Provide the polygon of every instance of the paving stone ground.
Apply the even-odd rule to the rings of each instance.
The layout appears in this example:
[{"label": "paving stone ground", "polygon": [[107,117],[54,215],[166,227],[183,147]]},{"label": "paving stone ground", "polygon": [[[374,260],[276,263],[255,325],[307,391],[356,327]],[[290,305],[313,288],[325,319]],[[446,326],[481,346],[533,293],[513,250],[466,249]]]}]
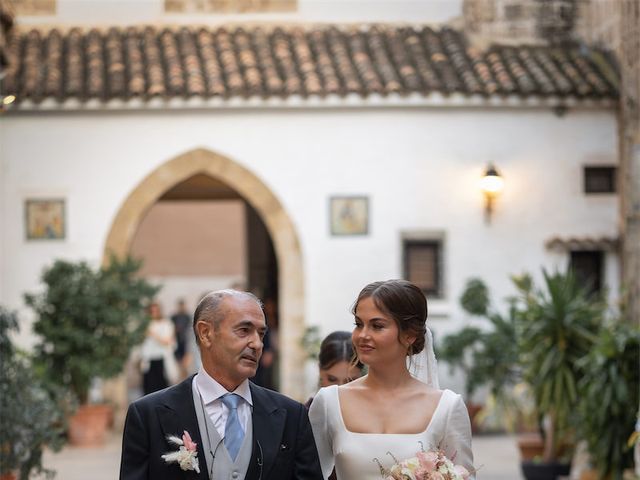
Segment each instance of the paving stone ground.
[{"label": "paving stone ground", "polygon": [[[107,443],[102,448],[89,448],[67,447],[57,453],[45,452],[43,462],[46,467],[57,471],[56,480],[63,480],[116,480],[118,476],[121,447],[121,433],[114,433],[109,436]],[[506,435],[482,435],[474,437],[473,444],[475,463],[479,468],[477,480],[521,480],[518,453],[514,436]]]}]

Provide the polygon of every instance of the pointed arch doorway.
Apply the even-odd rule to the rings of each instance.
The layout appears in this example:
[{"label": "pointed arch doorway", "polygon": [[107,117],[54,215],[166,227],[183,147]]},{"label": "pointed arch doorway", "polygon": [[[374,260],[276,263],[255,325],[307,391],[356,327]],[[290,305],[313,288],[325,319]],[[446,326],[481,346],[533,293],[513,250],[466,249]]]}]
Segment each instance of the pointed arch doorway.
[{"label": "pointed arch doorway", "polygon": [[194,176],[206,175],[222,183],[239,194],[261,218],[272,241],[278,265],[279,352],[280,360],[279,371],[280,389],[283,393],[299,400],[304,400],[304,354],[300,342],[304,328],[304,296],[302,255],[299,240],[292,221],[278,199],[256,175],[230,159],[205,149],[195,149],[168,161],[157,168],[141,181],[125,200],[118,211],[108,234],[103,254],[103,262],[107,262],[110,252],[120,256],[130,252],[133,239],[142,220],[147,212],[165,193]]}]

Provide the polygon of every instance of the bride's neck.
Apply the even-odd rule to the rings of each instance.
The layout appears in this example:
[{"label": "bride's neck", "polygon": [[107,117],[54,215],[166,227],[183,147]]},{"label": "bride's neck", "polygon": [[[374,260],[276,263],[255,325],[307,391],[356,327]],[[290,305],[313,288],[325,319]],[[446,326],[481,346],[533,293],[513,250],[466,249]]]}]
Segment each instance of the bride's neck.
[{"label": "bride's neck", "polygon": [[369,367],[366,383],[372,388],[387,389],[391,390],[392,389],[401,388],[412,382],[412,377],[404,364],[402,366],[398,367],[389,366],[381,368]]}]

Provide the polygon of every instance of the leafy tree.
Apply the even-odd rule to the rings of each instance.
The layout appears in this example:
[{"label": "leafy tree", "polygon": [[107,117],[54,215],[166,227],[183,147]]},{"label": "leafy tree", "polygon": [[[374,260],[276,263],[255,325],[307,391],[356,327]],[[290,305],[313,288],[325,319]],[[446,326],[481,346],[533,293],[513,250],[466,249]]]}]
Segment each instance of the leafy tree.
[{"label": "leafy tree", "polygon": [[489,386],[491,392],[497,399],[501,399],[505,391],[505,386],[515,384],[518,376],[517,360],[518,356],[515,323],[515,307],[511,301],[508,316],[503,316],[490,308],[489,290],[482,280],[474,278],[469,280],[460,299],[461,306],[468,314],[485,317],[489,322],[491,327],[484,329],[473,326],[466,326],[459,331],[444,337],[438,350],[438,358],[448,363],[451,369],[460,368],[465,375],[465,384],[466,398],[469,400],[477,389],[485,385]]},{"label": "leafy tree", "polygon": [[32,473],[44,474],[49,478],[54,477],[54,472],[43,468],[42,463],[43,448],[47,446],[57,452],[64,443],[64,407],[68,404],[62,391],[58,387],[46,386],[45,382],[34,370],[26,354],[17,350],[11,341],[10,332],[19,330],[15,314],[0,306],[0,433],[0,475],[17,471],[20,480],[27,480]]},{"label": "leafy tree", "polygon": [[129,257],[122,260],[112,257],[109,265],[95,271],[85,262],[56,261],[41,277],[46,289],[41,294],[25,294],[26,303],[36,311],[37,319],[33,328],[43,339],[35,347],[35,357],[56,383],[72,389],[82,403],[86,403],[91,382],[94,377],[109,378],[120,373],[133,347],[142,342],[149,319],[145,308],[159,289],[136,275],[142,263]]}]

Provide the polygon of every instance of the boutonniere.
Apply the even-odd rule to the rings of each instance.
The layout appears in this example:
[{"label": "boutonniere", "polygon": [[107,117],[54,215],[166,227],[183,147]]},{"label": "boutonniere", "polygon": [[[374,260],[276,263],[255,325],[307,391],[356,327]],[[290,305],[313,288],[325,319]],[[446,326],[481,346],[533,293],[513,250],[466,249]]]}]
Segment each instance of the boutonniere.
[{"label": "boutonniere", "polygon": [[165,461],[167,463],[178,463],[182,471],[193,470],[200,474],[199,463],[197,456],[197,444],[192,441],[189,433],[185,430],[181,440],[179,437],[170,435],[166,437],[169,442],[179,447],[178,451],[167,453],[161,456]]}]

